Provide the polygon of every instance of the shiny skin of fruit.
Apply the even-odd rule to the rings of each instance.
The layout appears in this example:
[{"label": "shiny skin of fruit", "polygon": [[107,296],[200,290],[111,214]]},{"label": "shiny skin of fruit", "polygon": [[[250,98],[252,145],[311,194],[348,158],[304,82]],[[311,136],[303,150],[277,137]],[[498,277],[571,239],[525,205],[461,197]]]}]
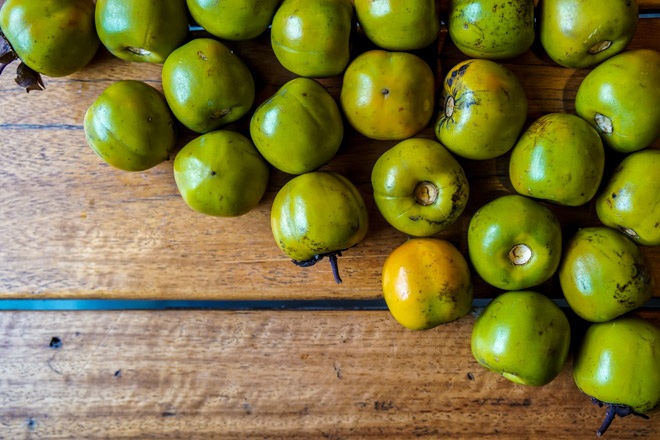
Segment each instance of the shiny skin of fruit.
[{"label": "shiny skin of fruit", "polygon": [[551,210],[530,198],[518,195],[503,195],[487,203],[477,210],[471,219],[468,228],[468,247],[470,259],[476,271],[487,283],[504,290],[517,290],[529,288],[547,281],[556,271],[560,263],[562,248],[562,235],[561,226],[557,218]]},{"label": "shiny skin of fruit", "polygon": [[[660,404],[660,328],[638,316],[629,315],[601,323],[594,323],[589,326],[576,353],[573,368],[573,377],[577,386],[581,391],[609,407],[616,406],[624,406],[634,411],[637,415],[657,411]],[[606,420],[598,431],[599,436],[603,434],[616,413],[609,408]]]},{"label": "shiny skin of fruit", "polygon": [[315,170],[332,159],[340,148],[343,138],[344,129],[342,116],[337,102],[321,84],[310,78],[298,77],[284,84],[275,94],[260,105],[253,114],[250,124],[250,134],[257,148],[267,161],[277,169],[290,174],[300,174]]},{"label": "shiny skin of fruit", "polygon": [[38,1],[6,0],[0,10],[0,28],[21,61],[36,72],[52,77],[66,76],[80,70],[92,60],[100,44],[94,24],[94,5],[93,1],[69,0],[44,0]]},{"label": "shiny skin of fruit", "polygon": [[570,346],[571,332],[569,321],[563,311],[551,300],[543,294],[532,291],[509,291],[500,294],[491,301],[477,318],[474,324],[471,339],[471,350],[478,363],[488,369],[495,372],[516,383],[534,386],[541,386],[550,383],[562,370],[567,358]]},{"label": "shiny skin of fruit", "polygon": [[520,82],[512,72],[498,63],[489,60],[474,59],[461,62],[451,69],[445,77],[443,85],[443,104],[435,124],[435,133],[440,142],[456,155],[471,159],[492,159],[509,151],[515,144],[527,118],[528,103],[525,93]]},{"label": "shiny skin of fruit", "polygon": [[469,184],[462,167],[445,147],[436,141],[422,138],[411,138],[400,142],[380,156],[372,169],[371,180],[375,202],[379,211],[388,223],[400,231],[413,236],[424,237],[432,235],[445,229],[455,222],[465,209],[469,195]]},{"label": "shiny skin of fruit", "polygon": [[271,228],[276,243],[287,256],[296,261],[302,262],[330,252],[345,250],[359,243],[366,235],[368,228],[368,213],[363,198],[354,184],[340,174],[320,171],[315,171],[297,176],[288,181],[277,193],[271,209]]},{"label": "shiny skin of fruit", "polygon": [[185,0],[97,0],[95,14],[96,29],[102,44],[115,56],[124,60],[136,62],[147,62],[162,64],[170,53],[182,44],[188,34],[187,10]]},{"label": "shiny skin of fruit", "polygon": [[168,159],[177,142],[173,118],[162,94],[150,85],[136,80],[121,80],[112,84],[101,93],[87,110],[84,119],[84,129],[87,142],[92,149],[111,166],[127,171],[142,171],[153,167]]},{"label": "shiny skin of fruit", "polygon": [[604,225],[620,230],[625,233],[638,244],[649,246],[660,246],[660,150],[654,149],[646,149],[628,155],[621,162],[614,171],[609,180],[596,200],[596,212],[599,219]]},{"label": "shiny skin of fruit", "polygon": [[381,48],[388,50],[401,51],[409,51],[423,48],[430,45],[438,36],[440,28],[440,22],[436,10],[436,0],[424,0],[412,2],[408,0],[354,0],[356,15],[361,27],[368,39]]},{"label": "shiny skin of fruit", "polygon": [[389,310],[397,322],[410,330],[425,330],[463,317],[472,309],[473,287],[467,262],[458,249],[449,241],[432,238],[413,238],[405,242],[393,250],[385,261],[382,272],[382,283],[383,295]]},{"label": "shiny skin of fruit", "polygon": [[623,233],[612,228],[596,226],[584,228],[575,233],[568,242],[558,271],[561,288],[568,304],[579,317],[592,322],[603,322],[613,319],[641,306],[652,297],[654,286],[652,273],[637,245]]},{"label": "shiny skin of fruit", "polygon": [[581,206],[590,201],[596,194],[604,174],[605,152],[601,139],[596,130],[580,117],[565,113],[551,113],[540,117],[529,126],[512,149],[509,164],[509,176],[514,189],[520,194],[566,206]]},{"label": "shiny skin of fruit", "polygon": [[534,0],[514,0],[505,2],[498,0],[453,0],[450,4],[448,28],[450,38],[461,52],[472,58],[500,59],[513,58],[527,51],[531,46],[535,38],[534,25]]},{"label": "shiny skin of fruit", "polygon": [[423,129],[431,119],[434,105],[434,76],[430,67],[419,56],[406,52],[391,52],[377,49],[362,53],[351,62],[345,72],[340,97],[341,106],[347,119],[353,128],[369,138],[381,140],[402,140],[413,136]]},{"label": "shiny skin of fruit", "polygon": [[622,51],[629,44],[635,33],[638,20],[638,9],[637,0],[609,0],[604,2],[600,0],[542,0],[540,10],[540,41],[547,54],[557,63],[565,67],[582,68],[593,66]]},{"label": "shiny skin of fruit", "polygon": [[605,144],[616,151],[626,153],[634,152],[649,146],[660,137],[660,71],[660,52],[646,49],[625,51],[608,59],[590,71],[579,86],[575,102],[577,114],[583,118],[596,128]]},{"label": "shiny skin of fruit", "polygon": [[349,0],[284,0],[276,12],[271,25],[271,46],[276,57],[282,66],[299,76],[310,77],[327,77],[341,74],[349,63],[350,53],[349,43],[352,25],[353,7]]},{"label": "shiny skin of fruit", "polygon": [[193,19],[208,32],[217,37],[227,40],[236,41],[249,40],[257,37],[266,31],[272,20],[281,0],[187,0],[187,6]]},{"label": "shiny skin of fruit", "polygon": [[173,51],[166,60],[162,69],[162,81],[164,93],[171,110],[179,121],[189,129],[198,133],[205,133],[240,119],[251,109],[255,96],[255,84],[251,72],[240,58],[224,44],[216,40],[207,38],[198,38],[187,43]]},{"label": "shiny skin of fruit", "polygon": [[188,206],[201,213],[213,216],[234,217],[245,214],[257,206],[267,187],[269,175],[269,166],[257,151],[250,139],[237,132],[226,130],[218,130],[195,137],[178,152],[174,161],[174,173],[175,181],[181,195]]}]

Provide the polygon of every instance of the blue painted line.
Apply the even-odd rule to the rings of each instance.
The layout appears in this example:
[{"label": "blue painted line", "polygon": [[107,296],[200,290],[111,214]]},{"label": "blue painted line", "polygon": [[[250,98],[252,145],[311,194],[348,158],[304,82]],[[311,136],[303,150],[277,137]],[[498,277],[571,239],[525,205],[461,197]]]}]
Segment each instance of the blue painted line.
[{"label": "blue painted line", "polygon": [[[213,310],[236,311],[282,310],[316,311],[388,310],[383,299],[307,300],[158,300],[128,299],[124,300],[114,299],[26,299],[0,299],[0,311],[73,311],[84,310],[88,311],[113,310]],[[648,310],[660,310],[660,297],[655,297],[648,301],[642,308]],[[488,298],[478,298],[473,301],[473,308],[485,307],[492,299]],[[564,298],[552,300],[561,308],[569,308]]]}]

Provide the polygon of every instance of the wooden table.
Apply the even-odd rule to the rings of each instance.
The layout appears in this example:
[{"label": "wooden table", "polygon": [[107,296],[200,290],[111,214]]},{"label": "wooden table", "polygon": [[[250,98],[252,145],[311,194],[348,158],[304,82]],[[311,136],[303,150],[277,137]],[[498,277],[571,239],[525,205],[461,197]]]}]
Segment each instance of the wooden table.
[{"label": "wooden table", "polygon": [[[381,300],[380,271],[387,254],[408,238],[388,225],[375,209],[368,176],[377,157],[396,142],[368,140],[347,128],[346,139],[337,157],[323,169],[341,172],[356,184],[368,204],[371,226],[366,240],[339,258],[344,284],[335,284],[328,266],[298,269],[276,246],[269,229],[270,207],[276,192],[291,176],[273,171],[266,195],[256,209],[238,219],[214,218],[195,213],[184,204],[173,181],[171,160],[143,173],[127,173],[107,167],[86,144],[81,123],[86,109],[103,89],[119,79],[140,79],[160,89],[160,66],[122,62],[102,50],[87,68],[66,78],[46,78],[46,91],[25,94],[14,83],[10,66],[0,78],[0,310],[0,438],[329,438],[582,438],[593,435],[604,413],[576,389],[571,377],[570,360],[558,378],[541,389],[516,385],[478,366],[468,347],[474,316],[423,332],[406,331],[393,320]],[[589,69],[568,69],[552,64],[537,42],[530,52],[504,63],[521,81],[529,99],[529,121],[549,112],[574,112],[575,91]],[[466,252],[465,231],[472,212],[495,196],[511,192],[506,156],[490,161],[462,161],[471,184],[471,197],[465,213],[450,229],[438,234]],[[294,76],[276,63],[266,34],[252,42],[228,43],[253,71],[259,103]],[[616,421],[607,435],[611,438],[659,438],[660,415],[647,421],[632,417]],[[446,37],[439,44],[419,53],[436,68],[437,79],[464,57]],[[552,206],[567,231],[598,223],[592,202],[581,209]],[[643,18],[630,48],[660,48],[660,18]],[[656,277],[655,304],[660,296],[660,248],[643,248]],[[500,293],[475,276],[475,307]],[[560,301],[559,283],[554,278],[537,289]],[[338,98],[341,82],[339,77],[320,81]],[[640,0],[642,11],[660,11],[660,0]],[[639,313],[660,326],[659,309],[648,308]],[[247,118],[229,127],[247,134]],[[435,138],[431,124],[418,136]],[[185,132],[180,137],[179,148],[194,136]]]}]

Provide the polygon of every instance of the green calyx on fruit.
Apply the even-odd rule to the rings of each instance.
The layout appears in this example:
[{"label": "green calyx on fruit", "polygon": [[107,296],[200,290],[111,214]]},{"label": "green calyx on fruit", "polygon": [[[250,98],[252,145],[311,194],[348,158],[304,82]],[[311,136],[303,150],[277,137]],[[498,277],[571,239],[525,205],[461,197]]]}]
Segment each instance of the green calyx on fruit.
[{"label": "green calyx on fruit", "polygon": [[[20,86],[24,88],[28,93],[33,90],[43,90],[45,87],[41,75],[26,65],[21,61],[17,68],[15,81]],[[19,58],[13,49],[10,43],[2,32],[0,30],[0,75],[7,66]]]}]

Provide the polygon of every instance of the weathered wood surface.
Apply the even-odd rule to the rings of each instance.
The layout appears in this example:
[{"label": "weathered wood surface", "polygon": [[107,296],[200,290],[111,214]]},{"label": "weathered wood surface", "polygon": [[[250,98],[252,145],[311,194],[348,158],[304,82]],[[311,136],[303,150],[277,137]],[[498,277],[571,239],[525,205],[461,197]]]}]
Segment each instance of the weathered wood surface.
[{"label": "weathered wood surface", "polygon": [[[385,312],[334,312],[109,311],[103,312],[0,312],[0,439],[34,438],[102,438],[263,439],[468,438],[501,439],[544,438],[571,439],[593,438],[604,414],[572,382],[570,361],[554,382],[539,388],[516,385],[478,365],[470,353],[469,342],[473,320],[471,316],[426,332],[414,332],[403,329]],[[660,418],[655,413],[649,421],[634,417],[615,420],[605,439],[659,438]],[[60,348],[50,347],[53,338],[59,338]],[[645,316],[660,325],[659,316]]]},{"label": "weathered wood surface", "polygon": [[[0,297],[141,298],[271,299],[276,298],[378,298],[380,294],[380,269],[388,253],[408,238],[385,223],[373,204],[369,175],[376,158],[395,142],[371,141],[348,129],[345,142],[337,157],[322,169],[340,171],[356,184],[368,203],[371,227],[366,240],[339,258],[344,284],[336,286],[326,263],[305,270],[294,266],[276,247],[269,226],[270,205],[278,189],[291,177],[279,172],[272,173],[269,189],[257,209],[236,219],[212,218],[193,212],[183,203],[174,183],[170,161],[143,173],[126,173],[105,165],[86,144],[81,124],[86,109],[103,89],[119,79],[139,79],[160,88],[160,66],[120,61],[102,50],[91,64],[81,72],[62,79],[46,78],[46,91],[26,94],[15,85],[9,67],[0,79],[0,281]],[[530,121],[546,112],[573,112],[576,89],[588,69],[568,69],[554,65],[536,45],[531,51],[504,64],[518,75],[528,96]],[[512,192],[507,175],[507,155],[494,160],[480,162],[461,160],[470,180],[472,190],[469,204],[461,219],[437,237],[448,238],[466,254],[465,231],[471,215],[480,206],[497,195]],[[276,62],[266,34],[254,41],[230,44],[251,68],[258,86],[257,104],[294,76]],[[580,226],[598,224],[592,204],[579,208],[553,207],[564,224],[566,237]],[[447,37],[439,52],[432,48],[421,53],[434,67],[439,65],[438,78],[458,61],[464,59]],[[642,19],[631,48],[648,47],[660,49],[660,19]],[[660,248],[645,248],[656,278],[660,279]],[[496,292],[475,276],[477,297],[492,297]],[[340,91],[341,77],[322,80],[336,98]],[[554,279],[538,289],[554,296],[561,296]],[[247,134],[248,117],[230,127]],[[660,9],[660,1],[641,2],[643,7]],[[431,124],[419,136],[434,138]],[[182,147],[192,136],[184,131],[179,143]],[[610,154],[608,166],[613,167],[616,157]]]}]

